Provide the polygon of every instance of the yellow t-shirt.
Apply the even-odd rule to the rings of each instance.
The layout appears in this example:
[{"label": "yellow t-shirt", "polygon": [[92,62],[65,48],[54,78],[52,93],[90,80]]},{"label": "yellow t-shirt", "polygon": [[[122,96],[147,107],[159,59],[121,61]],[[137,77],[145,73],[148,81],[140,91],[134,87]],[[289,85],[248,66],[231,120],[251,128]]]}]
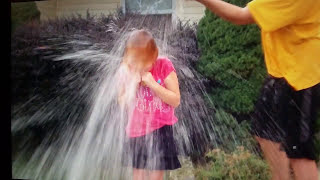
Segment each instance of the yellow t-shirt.
[{"label": "yellow t-shirt", "polygon": [[284,77],[295,90],[302,90],[314,86],[320,82],[320,0],[252,0],[248,5],[249,10],[258,25],[261,29],[261,34],[266,66],[269,74],[275,77]]}]

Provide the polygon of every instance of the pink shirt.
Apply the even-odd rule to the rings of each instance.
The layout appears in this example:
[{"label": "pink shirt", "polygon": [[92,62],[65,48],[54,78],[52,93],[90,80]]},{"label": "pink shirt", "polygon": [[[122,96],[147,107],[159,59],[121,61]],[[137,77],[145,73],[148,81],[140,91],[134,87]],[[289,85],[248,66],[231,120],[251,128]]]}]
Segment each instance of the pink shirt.
[{"label": "pink shirt", "polygon": [[[166,125],[171,125],[175,124],[178,120],[174,113],[174,108],[164,102],[152,92],[150,88],[143,86],[139,86],[136,95],[135,108],[126,128],[126,132],[129,137],[137,137],[145,135],[149,133]],[[175,68],[170,60],[166,58],[158,58],[154,65],[150,71],[155,80],[162,86],[165,87],[164,81],[169,74],[173,71],[175,72]]]}]

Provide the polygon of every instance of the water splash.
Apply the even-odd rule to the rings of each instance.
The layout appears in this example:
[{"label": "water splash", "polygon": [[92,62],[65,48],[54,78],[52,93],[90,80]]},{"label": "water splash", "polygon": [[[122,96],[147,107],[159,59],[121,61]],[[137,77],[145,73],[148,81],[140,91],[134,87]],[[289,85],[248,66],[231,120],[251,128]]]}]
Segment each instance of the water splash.
[{"label": "water splash", "polygon": [[[28,150],[22,151],[14,157],[13,168],[13,175],[17,178],[72,180],[77,179],[128,179],[131,175],[131,170],[123,167],[121,163],[123,156],[123,143],[125,139],[124,131],[130,111],[118,105],[117,100],[119,89],[119,67],[124,48],[125,40],[133,29],[145,28],[153,34],[159,47],[161,55],[169,57],[176,68],[181,90],[181,103],[175,112],[180,121],[174,126],[175,132],[175,137],[181,155],[191,155],[195,152],[202,153],[208,148],[214,146],[219,147],[219,138],[223,133],[214,129],[219,120],[213,119],[212,113],[215,109],[212,101],[210,109],[203,97],[207,96],[203,80],[194,68],[194,63],[198,58],[198,54],[187,48],[195,40],[181,41],[176,37],[187,36],[182,34],[183,25],[173,26],[170,16],[148,16],[132,15],[119,18],[113,18],[104,25],[102,21],[95,21],[100,27],[104,27],[108,36],[101,35],[101,39],[94,39],[87,33],[66,35],[60,34],[56,37],[50,37],[46,34],[42,34],[40,48],[33,48],[34,52],[44,60],[59,63],[68,63],[72,70],[77,69],[79,73],[64,72],[56,85],[57,87],[49,98],[35,107],[30,107],[31,102],[41,102],[41,97],[37,94],[33,96],[25,103],[14,106],[11,132],[16,134],[30,127],[37,127],[42,126],[49,131],[41,143],[31,154],[31,158],[27,160],[27,164],[21,165]],[[134,95],[135,84],[129,80],[125,87]],[[81,75],[85,76],[79,81]],[[192,27],[188,31],[193,32]]]}]

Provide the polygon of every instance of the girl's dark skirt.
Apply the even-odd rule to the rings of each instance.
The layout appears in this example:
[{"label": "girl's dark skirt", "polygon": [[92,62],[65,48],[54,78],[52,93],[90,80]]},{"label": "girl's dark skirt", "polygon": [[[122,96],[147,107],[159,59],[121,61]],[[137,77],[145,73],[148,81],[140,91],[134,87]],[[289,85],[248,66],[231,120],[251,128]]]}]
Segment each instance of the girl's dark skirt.
[{"label": "girl's dark skirt", "polygon": [[156,130],[149,134],[139,137],[132,138],[128,138],[124,145],[124,149],[123,162],[122,160],[123,165],[128,166],[139,169],[156,170],[172,170],[182,167],[177,156],[177,148],[174,139],[173,134],[173,130],[172,126],[165,126]]}]

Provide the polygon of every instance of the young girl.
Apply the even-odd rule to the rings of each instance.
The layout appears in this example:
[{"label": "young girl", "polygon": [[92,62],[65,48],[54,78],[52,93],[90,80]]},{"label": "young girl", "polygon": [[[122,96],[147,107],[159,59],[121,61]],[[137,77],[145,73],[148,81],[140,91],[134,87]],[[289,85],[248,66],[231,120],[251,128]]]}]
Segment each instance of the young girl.
[{"label": "young girl", "polygon": [[[124,158],[124,164],[133,167],[133,180],[151,179],[152,180],[163,179],[164,171],[176,169],[181,167],[180,163],[177,157],[177,150],[174,142],[172,125],[176,123],[177,119],[174,113],[174,109],[180,104],[180,94],[178,81],[175,69],[170,59],[158,57],[158,50],[155,41],[150,33],[144,30],[135,30],[130,36],[127,42],[121,66],[126,68],[129,72],[131,79],[137,82],[133,111],[129,119],[126,129],[128,140],[125,145],[125,153],[129,158]],[[120,96],[120,103],[125,100],[127,91],[124,89]]]}]

